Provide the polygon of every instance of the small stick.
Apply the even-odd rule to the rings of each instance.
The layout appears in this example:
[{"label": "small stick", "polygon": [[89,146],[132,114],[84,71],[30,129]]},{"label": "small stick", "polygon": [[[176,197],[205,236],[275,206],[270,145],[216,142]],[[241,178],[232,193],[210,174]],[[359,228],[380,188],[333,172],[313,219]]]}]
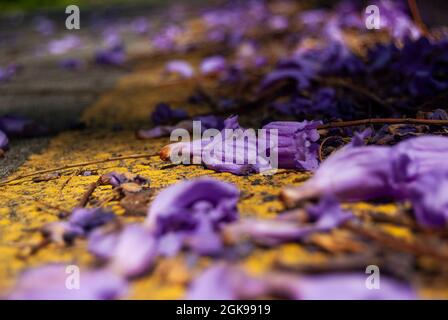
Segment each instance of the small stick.
[{"label": "small stick", "polygon": [[422,18],[421,17],[419,9],[417,4],[415,0],[408,0],[408,4],[412,15],[415,22],[419,27],[423,35],[427,36],[429,35],[429,31]]},{"label": "small stick", "polygon": [[377,104],[390,111],[392,110],[392,107],[375,94],[362,87],[353,84],[344,80],[340,79],[326,79],[321,81],[329,85],[337,86],[351,90],[365,96],[373,101]]},{"label": "small stick", "polygon": [[84,162],[67,165],[51,169],[47,169],[33,172],[33,173],[24,174],[10,179],[4,180],[0,182],[0,187],[8,184],[14,181],[20,180],[26,178],[47,173],[64,170],[74,168],[97,164],[123,160],[133,159],[148,158],[155,156],[158,156],[158,152],[153,154],[137,154],[125,156],[106,158],[108,159],[97,160],[88,162]]},{"label": "small stick", "polygon": [[448,261],[448,255],[438,251],[429,246],[416,243],[411,243],[395,237],[386,234],[382,232],[375,231],[365,227],[359,224],[355,224],[350,221],[343,226],[347,229],[360,235],[375,241],[378,243],[396,250],[401,251],[407,252],[416,255],[421,256],[425,255],[437,259],[441,260]]},{"label": "small stick", "polygon": [[100,179],[90,184],[83,196],[80,200],[77,206],[81,208],[86,206],[91,196],[100,183]]},{"label": "small stick", "polygon": [[403,118],[374,118],[370,119],[365,119],[349,121],[332,122],[325,124],[319,125],[316,129],[323,129],[338,128],[356,126],[364,125],[381,124],[408,124],[431,125],[435,125],[448,126],[448,120],[435,120],[425,119]]}]

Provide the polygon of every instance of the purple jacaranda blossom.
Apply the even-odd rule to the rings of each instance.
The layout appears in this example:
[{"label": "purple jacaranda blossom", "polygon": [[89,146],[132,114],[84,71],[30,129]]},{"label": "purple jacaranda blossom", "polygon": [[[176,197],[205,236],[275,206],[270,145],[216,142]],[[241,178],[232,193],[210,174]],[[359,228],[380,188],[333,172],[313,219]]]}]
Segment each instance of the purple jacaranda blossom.
[{"label": "purple jacaranda blossom", "polygon": [[411,17],[405,13],[405,6],[402,1],[380,0],[373,4],[377,5],[381,14],[380,28],[384,28],[388,30],[392,37],[401,40],[405,38],[405,37],[409,37],[413,39],[417,39],[420,35],[420,30],[417,25],[416,26]]},{"label": "purple jacaranda blossom", "polygon": [[47,133],[47,129],[43,126],[36,123],[32,120],[28,118],[20,116],[14,115],[5,115],[0,117],[0,129],[10,136],[29,137],[36,137]]},{"label": "purple jacaranda blossom", "polygon": [[73,269],[64,265],[54,264],[28,270],[23,273],[12,292],[6,298],[14,300],[107,300],[116,299],[124,296],[127,292],[127,282],[120,277],[106,270],[91,271],[82,269],[79,273],[79,283],[69,283],[69,275],[73,273]]},{"label": "purple jacaranda blossom", "polygon": [[251,277],[238,267],[222,263],[217,263],[207,269],[192,282],[186,294],[186,299],[191,300],[200,300],[204,299],[211,300],[237,300],[257,296],[261,297],[265,290],[265,287],[262,281]]},{"label": "purple jacaranda blossom", "polygon": [[331,300],[407,300],[418,299],[415,291],[408,285],[387,277],[381,277],[381,289],[373,290],[368,288],[366,284],[366,275],[357,273],[345,273],[308,276],[296,275],[289,273],[272,272],[256,277],[250,275],[238,266],[224,263],[217,263],[208,268],[192,282],[187,292],[186,299],[195,300],[205,299],[216,300],[265,299],[265,297],[296,300],[314,300],[318,299]]},{"label": "purple jacaranda blossom", "polygon": [[2,150],[4,151],[8,149],[9,145],[9,140],[7,136],[4,132],[0,130],[0,150]]},{"label": "purple jacaranda blossom", "polygon": [[109,264],[110,267],[114,272],[127,278],[141,275],[147,271],[152,265],[157,255],[157,240],[149,230],[141,225],[136,224],[132,224],[126,226],[119,235],[116,241]]},{"label": "purple jacaranda blossom", "polygon": [[126,55],[125,51],[124,46],[120,44],[109,48],[100,50],[95,53],[95,62],[100,65],[122,65],[125,63],[126,59]]},{"label": "purple jacaranda blossom", "polygon": [[315,170],[318,166],[318,152],[319,146],[317,142],[319,139],[319,135],[317,128],[320,123],[316,121],[290,122],[285,121],[283,122],[272,122],[262,128],[268,131],[274,129],[278,130],[278,144],[277,148],[278,156],[278,168],[289,168],[307,170]]},{"label": "purple jacaranda blossom", "polygon": [[[221,172],[227,172],[237,175],[244,175],[267,172],[272,169],[283,168],[293,168],[305,170],[311,170],[317,168],[317,154],[318,146],[316,142],[319,137],[316,129],[318,122],[275,122],[264,127],[266,134],[257,138],[254,130],[242,128],[239,124],[237,115],[224,120],[224,126],[219,135],[191,142],[179,142],[165,146],[160,152],[161,159],[175,161],[171,156],[178,156],[187,157],[195,159],[199,157],[201,162],[206,168]],[[273,139],[277,133],[279,139]]]},{"label": "purple jacaranda blossom", "polygon": [[69,223],[74,226],[80,227],[85,233],[87,233],[96,228],[112,221],[117,218],[113,212],[107,211],[101,208],[75,208],[72,212],[69,219]]},{"label": "purple jacaranda blossom", "polygon": [[64,37],[63,38],[50,41],[48,45],[48,51],[50,54],[59,55],[64,54],[74,49],[77,49],[81,47],[82,43],[81,39],[77,36],[73,35],[68,35]]},{"label": "purple jacaranda blossom", "polygon": [[183,78],[191,78],[194,74],[194,70],[190,63],[187,62],[182,60],[174,60],[169,62],[168,62],[165,68],[166,72],[170,74],[176,74]]},{"label": "purple jacaranda blossom", "polygon": [[200,70],[203,75],[209,75],[218,74],[226,70],[227,66],[227,62],[225,58],[221,56],[213,56],[211,57],[205,58],[202,62],[200,66]]},{"label": "purple jacaranda blossom", "polygon": [[305,224],[300,224],[284,219],[281,215],[275,219],[245,219],[229,225],[225,227],[225,233],[232,242],[240,238],[248,237],[252,241],[266,245],[272,246],[287,242],[294,242],[299,241],[315,233],[330,231],[338,227],[354,216],[351,213],[341,209],[338,202],[333,198],[329,196],[324,198],[316,205],[312,206],[307,209],[309,219],[309,223]]},{"label": "purple jacaranda blossom", "polygon": [[159,50],[163,51],[167,51],[172,50],[176,48],[176,45],[177,39],[183,32],[181,27],[176,25],[169,25],[164,29],[160,31],[153,37],[151,42],[154,47]]},{"label": "purple jacaranda blossom", "polygon": [[334,153],[322,163],[312,178],[299,187],[295,188],[285,188],[282,192],[282,197],[285,202],[289,204],[296,203],[302,200],[319,197],[326,194],[335,195],[339,200],[346,201],[354,201],[365,200],[383,197],[390,197],[393,193],[393,188],[390,183],[390,177],[392,170],[391,160],[392,153],[391,148],[379,146],[366,146],[364,147],[352,147],[344,148]]},{"label": "purple jacaranda blossom", "polygon": [[95,229],[113,221],[117,218],[114,213],[105,210],[101,208],[94,208],[90,209],[84,208],[75,208],[72,212],[68,221],[61,221],[49,223],[42,227],[41,232],[44,237],[53,242],[63,244],[73,244],[76,238],[86,236]]},{"label": "purple jacaranda blossom", "polygon": [[130,278],[142,275],[150,269],[158,256],[159,239],[147,228],[142,225],[135,224],[126,225],[122,230],[103,228],[96,229],[89,237],[88,250],[97,257],[106,262],[106,267],[114,271],[115,273],[127,278]]},{"label": "purple jacaranda blossom", "polygon": [[151,119],[154,125],[165,125],[178,122],[178,121],[186,119],[188,115],[186,111],[181,109],[174,109],[169,105],[165,103],[160,103],[156,105],[155,109],[151,115]]},{"label": "purple jacaranda blossom", "polygon": [[49,223],[43,226],[40,231],[43,237],[51,242],[60,244],[65,245],[72,245],[76,239],[85,235],[84,230],[79,226],[74,225],[68,222],[52,222],[54,223]]},{"label": "purple jacaranda blossom", "polygon": [[428,119],[435,120],[448,120],[448,112],[443,109],[435,109],[427,114],[426,118]]},{"label": "purple jacaranda blossom", "polygon": [[355,273],[343,273],[339,274],[331,274],[308,276],[299,277],[298,284],[299,299],[304,300],[414,300],[418,299],[416,293],[409,285],[382,275],[379,289],[372,289],[367,286],[367,278],[365,274]]},{"label": "purple jacaranda blossom", "polygon": [[311,81],[316,77],[319,70],[321,62],[315,60],[315,55],[311,50],[299,53],[292,58],[281,60],[278,64],[275,70],[266,75],[261,84],[261,90],[264,90],[281,81],[287,80],[295,83],[298,90],[307,89],[311,85]]},{"label": "purple jacaranda blossom", "polygon": [[446,160],[448,155],[448,137],[436,136],[420,136],[403,141],[392,148],[391,160],[393,171],[391,174],[392,184],[393,182],[398,197],[402,196],[406,185],[413,182],[421,176],[436,169],[442,171],[448,170],[448,164]]},{"label": "purple jacaranda blossom", "polygon": [[[158,195],[149,208],[146,226],[161,240],[164,245],[180,249],[182,243],[199,254],[212,254],[217,252],[222,248],[222,243],[218,233],[222,226],[237,219],[238,213],[236,206],[240,193],[234,185],[209,178],[199,178],[194,180],[184,181],[165,189]],[[166,252],[171,250],[161,247],[159,252]]]},{"label": "purple jacaranda blossom", "polygon": [[413,207],[416,220],[421,225],[427,227],[434,227],[443,228],[447,226],[448,222],[448,170],[442,171],[436,168],[436,170],[419,176],[414,182],[405,187],[406,191],[406,198],[409,199]]},{"label": "purple jacaranda blossom", "polygon": [[122,173],[116,172],[111,172],[101,176],[100,179],[101,183],[107,185],[112,185],[113,187],[117,187],[125,183],[134,183],[140,185],[149,185],[150,181],[150,180],[146,178],[139,175],[134,174],[127,172]]}]

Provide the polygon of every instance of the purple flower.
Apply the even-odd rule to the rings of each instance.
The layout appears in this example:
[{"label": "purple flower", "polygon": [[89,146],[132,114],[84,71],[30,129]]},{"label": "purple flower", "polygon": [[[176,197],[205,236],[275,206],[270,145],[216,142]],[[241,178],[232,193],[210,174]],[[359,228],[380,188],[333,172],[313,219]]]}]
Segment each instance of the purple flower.
[{"label": "purple flower", "polygon": [[404,141],[393,147],[393,151],[391,156],[391,160],[393,169],[392,176],[393,183],[398,193],[405,185],[414,181],[423,175],[436,169],[439,170],[448,170],[448,164],[446,160],[448,156],[448,138],[440,136],[423,136],[419,137],[413,138]]},{"label": "purple flower", "polygon": [[50,241],[55,243],[62,244],[72,245],[76,238],[84,236],[85,234],[84,230],[80,227],[72,224],[68,222],[52,222],[54,223],[49,223],[45,225],[41,228],[41,233],[43,237]]},{"label": "purple flower", "polygon": [[227,63],[225,58],[221,56],[213,56],[211,57],[205,58],[202,62],[200,66],[201,73],[204,75],[209,75],[221,73],[223,71],[227,68]]},{"label": "purple flower", "polygon": [[144,177],[127,172],[123,173],[114,172],[110,172],[101,176],[100,180],[102,184],[108,185],[112,185],[113,187],[117,187],[125,183],[134,183],[140,185],[146,185],[150,183],[150,180]]},{"label": "purple flower", "polygon": [[186,299],[191,300],[234,300],[248,298],[257,296],[261,297],[265,290],[264,285],[260,280],[249,277],[247,274],[237,267],[223,263],[218,263],[207,269],[196,279],[193,282],[188,290]]},{"label": "purple flower", "polygon": [[36,124],[33,120],[20,116],[8,115],[0,116],[0,130],[4,131],[7,134],[11,136],[30,137],[35,137],[47,133],[47,130],[43,126]]},{"label": "purple flower", "polygon": [[169,104],[164,103],[160,103],[156,105],[154,112],[151,115],[152,122],[156,125],[164,125],[178,122],[178,121],[186,119],[188,116],[187,112],[181,109],[172,109]]},{"label": "purple flower", "polygon": [[91,253],[107,262],[107,267],[123,277],[130,278],[142,275],[150,269],[155,261],[158,253],[158,239],[148,229],[141,225],[135,224],[126,225],[123,230],[109,230],[106,228],[101,228],[94,231],[89,237],[89,241],[88,248]]},{"label": "purple flower", "polygon": [[286,242],[293,242],[301,240],[312,234],[319,232],[328,232],[342,224],[353,217],[352,213],[344,211],[340,208],[339,203],[330,197],[326,197],[314,206],[307,209],[310,220],[309,224],[302,225],[283,219],[281,215],[276,219],[250,219],[242,220],[233,224],[228,225],[225,229],[226,235],[231,239],[235,239],[247,237],[256,242],[271,246]]},{"label": "purple flower", "polygon": [[[236,206],[239,198],[239,191],[231,184],[208,178],[199,178],[194,180],[185,181],[169,187],[161,192],[152,203],[149,209],[146,224],[158,238],[162,238],[163,243],[173,246],[180,246],[175,242],[182,242],[197,252],[205,254],[216,253],[222,246],[218,233],[222,226],[239,218]],[[164,239],[168,234],[172,239],[168,242]],[[159,248],[163,252],[167,248]]]},{"label": "purple flower", "polygon": [[100,65],[122,65],[124,64],[126,60],[126,56],[124,48],[124,46],[120,44],[114,46],[107,49],[100,50],[95,53],[95,62]]},{"label": "purple flower", "polygon": [[9,145],[9,140],[5,133],[4,132],[0,130],[0,150],[4,150],[3,151],[7,149]]},{"label": "purple flower", "polygon": [[369,289],[366,285],[366,274],[350,273],[333,274],[310,276],[300,276],[288,273],[267,273],[260,277],[253,277],[237,266],[223,263],[218,263],[206,269],[190,286],[186,298],[192,300],[228,300],[274,298],[298,300],[313,300],[317,299],[334,300],[384,300],[393,299],[400,300],[417,299],[415,292],[410,286],[386,277],[381,276],[381,287],[377,290]]},{"label": "purple flower", "polygon": [[176,74],[184,78],[190,78],[194,75],[194,71],[192,66],[188,62],[180,60],[174,60],[167,63],[167,64],[165,68],[168,73],[171,74]]},{"label": "purple flower", "polygon": [[134,277],[144,274],[152,266],[157,254],[157,241],[149,230],[140,225],[133,224],[125,227],[118,237],[114,248],[112,252],[112,257],[109,266],[117,273],[126,277]]},{"label": "purple flower", "polygon": [[12,292],[7,298],[13,300],[107,300],[116,299],[125,295],[127,291],[127,283],[120,277],[112,273],[105,270],[101,271],[89,271],[85,270],[79,272],[79,288],[69,288],[68,285],[78,285],[75,283],[71,284],[67,282],[71,273],[67,267],[63,265],[55,265],[43,266],[35,269],[31,269],[23,273]]},{"label": "purple flower", "polygon": [[56,243],[72,245],[76,238],[86,236],[95,229],[99,227],[107,224],[117,219],[114,213],[105,211],[101,208],[86,209],[84,208],[75,208],[72,212],[68,221],[66,222],[55,222],[44,225],[41,230],[42,235],[46,238]]},{"label": "purple flower", "polygon": [[319,134],[316,128],[321,122],[311,121],[311,122],[305,121],[301,122],[272,122],[262,128],[269,131],[273,129],[278,130],[278,146],[277,150],[278,154],[278,168],[287,168],[307,170],[315,170],[318,166],[318,152],[319,146],[317,142],[319,139]]},{"label": "purple flower", "polygon": [[392,171],[391,160],[392,152],[390,148],[378,146],[366,146],[364,147],[352,147],[344,148],[336,152],[323,162],[315,173],[313,177],[307,181],[302,186],[295,188],[287,188],[282,191],[282,197],[285,202],[292,204],[310,198],[317,198],[323,195],[327,194],[336,196],[339,200],[346,201],[358,201],[390,196],[395,192],[390,182],[390,176]]},{"label": "purple flower", "polygon": [[70,51],[71,50],[79,48],[82,44],[82,43],[81,39],[77,36],[71,35],[69,35],[62,38],[63,39],[52,40],[48,45],[48,49],[49,53],[56,55],[59,55],[64,54]]},{"label": "purple flower", "polygon": [[408,285],[382,275],[380,289],[369,289],[366,285],[366,280],[367,276],[364,274],[350,273],[332,274],[299,277],[298,284],[299,298],[303,300],[416,300],[417,296],[414,290]]},{"label": "purple flower", "polygon": [[106,224],[112,221],[117,218],[113,212],[106,211],[101,208],[94,208],[90,209],[84,208],[77,208],[73,210],[73,211],[69,219],[69,223],[73,226],[79,227],[86,233],[88,233],[94,229],[98,227]]},{"label": "purple flower", "polygon": [[412,183],[406,187],[406,196],[411,202],[413,207],[416,220],[420,224],[427,227],[438,227],[442,228],[447,226],[448,222],[448,171],[442,171],[438,170],[421,175]]}]

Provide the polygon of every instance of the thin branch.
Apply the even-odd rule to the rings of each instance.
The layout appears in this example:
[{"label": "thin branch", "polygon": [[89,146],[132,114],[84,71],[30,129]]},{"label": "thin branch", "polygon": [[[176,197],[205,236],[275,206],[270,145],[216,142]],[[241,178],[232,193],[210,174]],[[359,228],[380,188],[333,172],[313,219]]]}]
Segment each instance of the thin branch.
[{"label": "thin branch", "polygon": [[95,182],[91,183],[84,194],[83,195],[78,204],[78,207],[85,207],[88,203],[91,196],[100,183],[100,179]]},{"label": "thin branch", "polygon": [[429,34],[429,31],[422,18],[421,17],[419,9],[417,4],[415,0],[407,0],[411,13],[416,24],[420,29],[422,33],[426,36],[430,35]]},{"label": "thin branch", "polygon": [[370,239],[382,245],[398,251],[407,252],[419,256],[429,256],[439,260],[448,261],[448,254],[432,247],[428,245],[424,245],[420,243],[406,241],[402,239],[391,236],[383,232],[374,230],[359,223],[348,222],[343,227],[347,229],[362,236]]},{"label": "thin branch", "polygon": [[151,154],[137,154],[125,156],[113,157],[105,159],[85,162],[78,163],[66,165],[54,168],[37,171],[30,173],[17,176],[10,179],[7,179],[0,182],[0,187],[8,184],[15,181],[34,176],[52,172],[60,171],[68,169],[75,168],[92,165],[123,160],[147,158],[158,156],[158,153]]},{"label": "thin branch", "polygon": [[332,122],[318,126],[317,129],[326,129],[347,127],[358,126],[362,125],[383,124],[408,124],[425,125],[448,126],[448,120],[435,120],[425,119],[403,118],[375,118],[371,119],[365,119],[348,121]]}]

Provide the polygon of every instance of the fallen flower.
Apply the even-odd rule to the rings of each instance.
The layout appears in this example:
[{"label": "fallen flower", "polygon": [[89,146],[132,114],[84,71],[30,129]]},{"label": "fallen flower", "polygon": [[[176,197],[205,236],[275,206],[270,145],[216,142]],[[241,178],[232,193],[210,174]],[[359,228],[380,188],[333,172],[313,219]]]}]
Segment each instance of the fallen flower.
[{"label": "fallen flower", "polygon": [[157,241],[151,232],[142,226],[135,224],[127,225],[117,238],[115,245],[111,253],[111,258],[109,266],[114,272],[127,278],[138,276],[144,274],[152,265],[157,255]]},{"label": "fallen flower", "polygon": [[[78,284],[74,281],[73,283],[68,282],[69,278],[69,274],[67,273],[68,267],[64,265],[58,265],[56,264],[43,266],[35,269],[30,269],[23,273],[12,292],[6,297],[11,300],[109,300],[118,298],[124,296],[127,291],[127,282],[120,277],[106,270],[96,271],[89,271],[85,270],[80,273],[81,280]],[[74,286],[71,290],[69,286]]]},{"label": "fallen flower", "polygon": [[190,78],[194,75],[194,71],[192,66],[188,62],[181,60],[174,60],[169,62],[168,62],[165,68],[166,72],[169,74],[176,74],[184,78]]},{"label": "fallen flower", "polygon": [[46,128],[36,123],[32,120],[28,118],[20,116],[12,115],[5,115],[0,117],[0,130],[4,131],[7,134],[11,136],[26,137],[34,137],[42,135],[47,133],[48,131]]},{"label": "fallen flower", "polygon": [[442,228],[448,226],[448,199],[446,195],[448,194],[448,171],[443,171],[437,170],[419,176],[416,180],[406,187],[406,197],[411,201],[416,219],[419,224],[428,227],[437,227]]},{"label": "fallen flower", "polygon": [[411,183],[423,175],[434,170],[448,170],[448,164],[446,160],[448,156],[448,137],[438,136],[422,136],[414,138],[408,139],[400,143],[392,148],[393,151],[391,160],[393,169],[392,174],[392,179],[399,197],[405,196],[402,192],[407,184]]},{"label": "fallen flower", "polygon": [[310,122],[306,121],[300,122],[272,122],[262,128],[266,130],[278,129],[278,164],[279,168],[283,168],[309,170],[315,170],[318,166],[318,152],[319,146],[317,142],[319,139],[319,134],[316,127],[321,123],[314,120]]},{"label": "fallen flower", "polygon": [[367,285],[366,274],[352,273],[343,273],[341,274],[331,274],[311,276],[302,276],[298,281],[299,296],[301,300],[416,300],[418,298],[414,290],[408,285],[382,275],[381,278],[381,286],[377,289],[370,289]]},{"label": "fallen flower", "polygon": [[100,177],[100,183],[106,185],[108,184],[113,186],[114,187],[118,187],[126,183],[134,183],[138,185],[144,185],[149,186],[150,182],[150,180],[146,178],[139,175],[133,174],[129,172],[120,173],[116,172],[112,172],[105,174]]},{"label": "fallen flower", "polygon": [[357,201],[390,196],[394,192],[390,183],[391,165],[390,161],[391,155],[391,149],[387,147],[375,146],[367,146],[363,147],[352,147],[344,148],[334,153],[323,162],[312,178],[308,180],[302,185],[298,187],[288,187],[283,189],[281,193],[282,200],[288,205],[293,205],[301,201],[322,196],[327,194],[336,196],[340,201]]},{"label": "fallen flower", "polygon": [[0,130],[0,150],[4,151],[8,149],[9,144],[9,140],[5,133],[4,132]]},{"label": "fallen flower", "polygon": [[353,217],[351,213],[341,209],[337,201],[329,197],[324,197],[318,204],[307,209],[309,224],[303,224],[283,219],[281,215],[274,219],[244,219],[232,224],[227,225],[224,229],[224,235],[227,240],[233,243],[240,238],[248,237],[252,241],[265,245],[272,246],[282,243],[299,241],[314,233],[331,231]]},{"label": "fallen flower", "polygon": [[[180,248],[182,242],[199,253],[210,254],[218,251],[222,245],[218,232],[224,224],[234,221],[238,218],[237,204],[240,192],[231,184],[208,178],[199,178],[194,180],[185,181],[169,187],[161,192],[152,203],[148,211],[148,217],[145,224],[157,237],[162,239],[162,243],[173,245]],[[179,244],[173,244],[173,241],[165,242],[167,236]],[[160,247],[163,253],[167,248]]]},{"label": "fallen flower", "polygon": [[172,159],[184,161],[198,156],[206,168],[221,172],[229,172],[236,175],[245,175],[253,173],[269,172],[273,169],[282,168],[292,168],[304,170],[312,170],[318,167],[318,143],[319,135],[317,129],[319,122],[273,122],[263,127],[265,134],[261,134],[257,137],[254,130],[242,128],[239,124],[237,115],[224,120],[224,127],[218,135],[191,142],[179,142],[170,144],[161,149],[160,154],[161,159],[176,162]]},{"label": "fallen flower", "polygon": [[119,66],[124,64],[126,60],[126,56],[125,51],[123,45],[119,44],[107,49],[100,50],[95,53],[95,57],[94,58],[96,63],[100,65],[112,65]]},{"label": "fallen flower", "polygon": [[227,63],[225,58],[221,56],[213,56],[211,57],[205,58],[202,62],[200,66],[201,73],[204,75],[213,75],[218,74],[224,71],[227,67]]},{"label": "fallen flower", "polygon": [[352,273],[332,274],[313,276],[302,276],[289,273],[267,273],[260,277],[250,276],[242,269],[234,265],[223,263],[217,263],[207,269],[191,283],[185,299],[196,300],[206,299],[213,300],[219,300],[258,299],[275,298],[297,300],[313,300],[317,299],[332,300],[410,300],[417,299],[417,296],[412,288],[408,285],[386,277],[381,277],[381,289],[373,290],[367,287],[365,274]]},{"label": "fallen flower", "polygon": [[82,208],[77,208],[73,210],[73,211],[69,219],[69,222],[71,225],[80,227],[85,233],[87,233],[98,227],[103,225],[112,221],[117,218],[113,212],[107,211],[101,208],[94,208],[90,209]]},{"label": "fallen flower", "polygon": [[87,235],[95,229],[108,223],[113,221],[117,218],[114,213],[105,211],[101,208],[86,209],[84,208],[75,208],[72,212],[68,221],[66,222],[54,222],[46,224],[42,227],[41,232],[44,238],[56,243],[71,245],[77,237],[82,237]]},{"label": "fallen flower", "polygon": [[165,103],[160,103],[156,105],[155,109],[151,115],[151,119],[154,125],[166,125],[178,122],[187,118],[188,116],[187,112],[181,109],[174,109],[169,105]]}]

